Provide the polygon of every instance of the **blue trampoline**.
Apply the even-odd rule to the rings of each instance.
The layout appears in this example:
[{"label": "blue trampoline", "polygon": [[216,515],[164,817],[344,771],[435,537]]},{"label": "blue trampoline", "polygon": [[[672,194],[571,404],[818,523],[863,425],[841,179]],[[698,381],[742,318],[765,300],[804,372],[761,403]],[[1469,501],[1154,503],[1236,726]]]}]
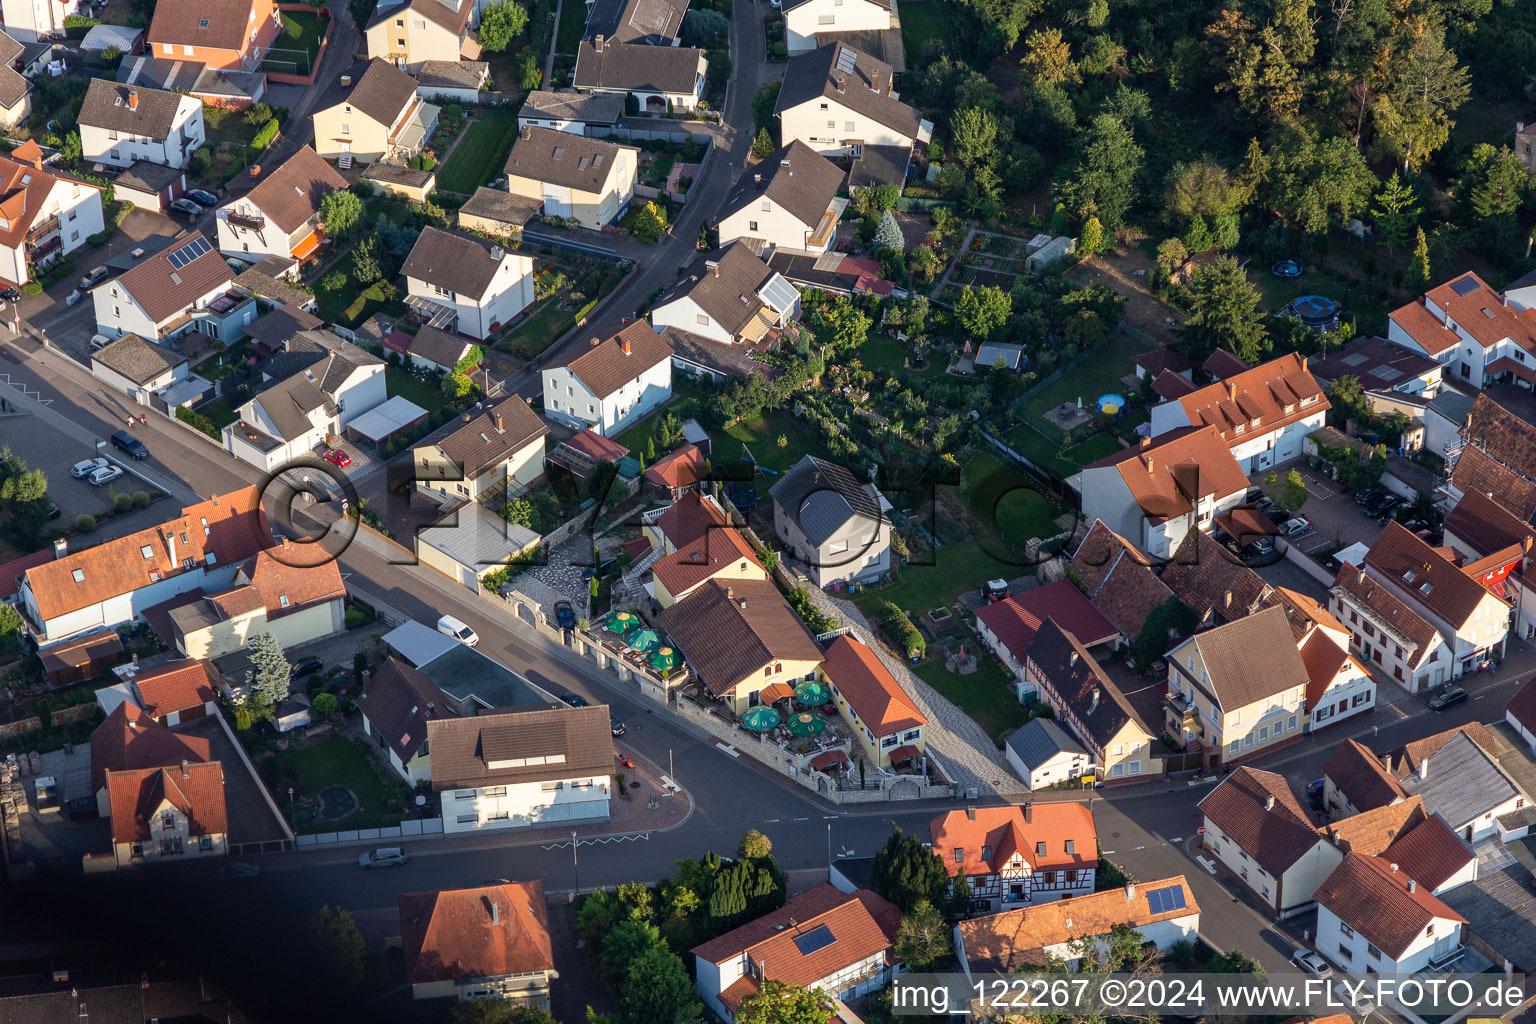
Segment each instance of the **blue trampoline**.
[{"label": "blue trampoline", "polygon": [[1323,326],[1337,319],[1338,311],[1336,303],[1326,297],[1315,295],[1300,296],[1291,304],[1294,314],[1306,324],[1313,327]]},{"label": "blue trampoline", "polygon": [[1304,271],[1301,262],[1295,259],[1282,259],[1275,261],[1272,265],[1272,273],[1276,276],[1282,278],[1296,278]]}]

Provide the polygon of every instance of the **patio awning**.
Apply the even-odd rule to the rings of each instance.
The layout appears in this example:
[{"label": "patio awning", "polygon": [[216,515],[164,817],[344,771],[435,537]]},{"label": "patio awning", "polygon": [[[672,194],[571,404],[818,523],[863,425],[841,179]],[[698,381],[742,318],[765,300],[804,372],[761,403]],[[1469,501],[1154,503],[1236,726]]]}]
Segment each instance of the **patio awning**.
[{"label": "patio awning", "polygon": [[417,312],[423,319],[427,326],[438,328],[446,328],[457,316],[457,312],[453,307],[434,302],[421,296],[410,295],[406,298],[405,303],[407,307]]},{"label": "patio awning", "polygon": [[922,751],[915,746],[911,745],[903,745],[892,751],[890,756],[890,760],[893,764],[917,758],[924,756]]},{"label": "patio awning", "polygon": [[846,752],[837,750],[820,754],[811,760],[810,767],[816,770],[824,770],[836,764],[852,764]]},{"label": "patio awning", "polygon": [[378,442],[412,425],[428,415],[428,410],[421,408],[402,396],[398,395],[389,398],[386,402],[359,416],[348,425],[348,430],[370,441]]},{"label": "patio awning", "polygon": [[793,688],[786,684],[775,682],[762,689],[759,695],[762,702],[766,704],[770,704],[783,699],[791,698],[795,695]]},{"label": "patio awning", "polygon": [[314,252],[321,245],[321,235],[317,229],[308,234],[293,247],[291,255],[293,259],[302,261]]}]

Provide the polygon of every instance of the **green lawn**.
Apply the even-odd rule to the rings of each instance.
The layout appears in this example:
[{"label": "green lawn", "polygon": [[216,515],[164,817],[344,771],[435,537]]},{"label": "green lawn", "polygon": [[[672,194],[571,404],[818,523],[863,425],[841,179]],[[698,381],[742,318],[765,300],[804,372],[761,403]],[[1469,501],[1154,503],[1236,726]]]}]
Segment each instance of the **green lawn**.
[{"label": "green lawn", "polygon": [[495,347],[518,358],[530,359],[541,353],[571,326],[571,313],[559,307],[559,296],[552,296],[536,313],[522,321],[517,327],[497,341]]},{"label": "green lawn", "polygon": [[1016,450],[1040,465],[1066,476],[1070,476],[1081,468],[1118,451],[1122,447],[1113,435],[1098,435],[1065,450],[1060,448],[1055,429],[1047,425],[1053,436],[1048,437],[1026,424],[1020,424],[1003,434],[1003,439]]},{"label": "green lawn", "polygon": [[[587,4],[578,0],[566,0],[561,9],[561,15],[557,30],[556,43],[556,54],[574,57],[584,33],[589,8]],[[544,65],[541,59],[540,66]]]},{"label": "green lawn", "polygon": [[940,659],[913,668],[917,675],[968,714],[996,741],[1005,733],[1022,725],[1028,720],[1028,712],[1018,703],[1009,686],[1010,676],[998,663],[989,661],[980,665],[976,672],[962,676],[951,673]]},{"label": "green lawn", "polygon": [[891,585],[875,588],[861,588],[851,599],[869,616],[876,617],[883,601],[890,600],[914,616],[950,602],[966,590],[979,589],[986,580],[997,578],[1013,578],[1023,571],[1017,558],[1000,560],[987,551],[979,538],[951,539],[935,551],[924,551],[913,556],[914,563],[900,568],[897,581]]},{"label": "green lawn", "polygon": [[313,797],[329,786],[341,785],[351,790],[361,804],[359,810],[339,820],[312,820],[296,822],[295,831],[314,833],[387,826],[399,822],[399,813],[390,814],[384,807],[385,789],[375,765],[351,738],[335,737],[318,744],[279,755],[285,765],[298,780],[305,794]]},{"label": "green lawn", "polygon": [[329,22],[317,13],[284,10],[280,12],[282,31],[274,42],[271,54],[263,63],[264,70],[281,73],[309,74],[314,65]]},{"label": "green lawn", "polygon": [[316,286],[317,315],[323,320],[353,326],[362,322],[382,308],[386,301],[381,288],[382,282],[375,282],[363,290],[352,277],[354,255],[349,251],[331,268],[340,270],[346,277],[347,284],[338,291],[330,292],[323,288]]},{"label": "green lawn", "polygon": [[[817,436],[809,430],[788,410],[776,410],[754,420],[735,424],[725,431],[729,437],[747,446],[758,465],[781,475],[808,454],[827,459],[828,454]],[[712,450],[713,458],[729,461],[740,459],[743,455],[740,446],[716,440]],[[770,476],[759,481],[769,488],[778,476]],[[786,445],[780,448],[776,441],[781,434],[785,437]]]},{"label": "green lawn", "polygon": [[929,40],[944,41],[950,37],[950,30],[943,5],[939,0],[921,2],[911,0],[901,5],[900,14],[902,40],[905,52],[915,58],[920,57]]},{"label": "green lawn", "polygon": [[889,375],[894,375],[903,369],[911,354],[907,346],[893,338],[882,333],[871,333],[858,350],[859,359],[868,369],[881,371]]},{"label": "green lawn", "polygon": [[234,422],[238,419],[238,411],[231,406],[227,400],[220,398],[198,407],[195,411],[199,414],[208,418],[219,428]]},{"label": "green lawn", "polygon": [[403,397],[420,407],[430,411],[441,406],[444,400],[440,386],[433,383],[421,380],[400,368],[391,366],[386,368],[386,386],[390,395]]},{"label": "green lawn", "polygon": [[243,360],[248,353],[247,342],[241,341],[210,356],[195,367],[195,372],[208,380],[219,380],[234,375],[238,370],[237,364]]},{"label": "green lawn", "polygon": [[[1303,273],[1295,278],[1277,278],[1267,266],[1249,265],[1249,278],[1263,294],[1266,310],[1276,313],[1297,298],[1306,295],[1321,295],[1337,303],[1342,314],[1356,316],[1357,330],[1369,334],[1385,327],[1387,314],[1394,306],[1374,296],[1377,286],[1364,281],[1342,284],[1304,260]],[[1391,255],[1382,249],[1379,261],[1390,267]]]},{"label": "green lawn", "polygon": [[438,187],[443,190],[469,195],[498,175],[516,135],[518,120],[516,111],[509,109],[486,110],[479,119],[471,125],[437,173]]}]

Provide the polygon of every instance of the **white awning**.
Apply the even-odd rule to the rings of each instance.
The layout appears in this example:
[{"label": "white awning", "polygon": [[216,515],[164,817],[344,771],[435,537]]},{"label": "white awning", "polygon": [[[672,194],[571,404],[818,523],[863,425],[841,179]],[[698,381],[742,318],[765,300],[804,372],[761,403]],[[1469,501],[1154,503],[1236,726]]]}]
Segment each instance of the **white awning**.
[{"label": "white awning", "polygon": [[404,397],[398,395],[388,399],[385,403],[359,416],[350,423],[347,429],[370,441],[378,442],[411,425],[429,413]]},{"label": "white awning", "polygon": [[100,24],[92,27],[81,40],[80,46],[82,50],[100,52],[114,46],[124,53],[133,52],[143,34],[143,30],[119,25]]}]

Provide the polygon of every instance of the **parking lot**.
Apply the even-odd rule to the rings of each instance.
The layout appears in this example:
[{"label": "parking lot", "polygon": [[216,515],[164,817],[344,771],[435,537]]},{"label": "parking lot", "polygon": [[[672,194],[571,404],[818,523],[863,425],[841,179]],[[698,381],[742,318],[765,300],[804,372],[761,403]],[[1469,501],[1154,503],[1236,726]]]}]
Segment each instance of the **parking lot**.
[{"label": "parking lot", "polygon": [[[1282,475],[1295,467],[1305,483],[1308,498],[1298,513],[1312,522],[1312,532],[1291,539],[1292,546],[1309,553],[1328,546],[1336,550],[1358,542],[1372,544],[1383,526],[1371,519],[1355,501],[1353,495],[1338,483],[1308,468],[1303,460],[1281,468]],[[1263,487],[1268,472],[1254,475],[1250,480],[1254,486]]]}]

